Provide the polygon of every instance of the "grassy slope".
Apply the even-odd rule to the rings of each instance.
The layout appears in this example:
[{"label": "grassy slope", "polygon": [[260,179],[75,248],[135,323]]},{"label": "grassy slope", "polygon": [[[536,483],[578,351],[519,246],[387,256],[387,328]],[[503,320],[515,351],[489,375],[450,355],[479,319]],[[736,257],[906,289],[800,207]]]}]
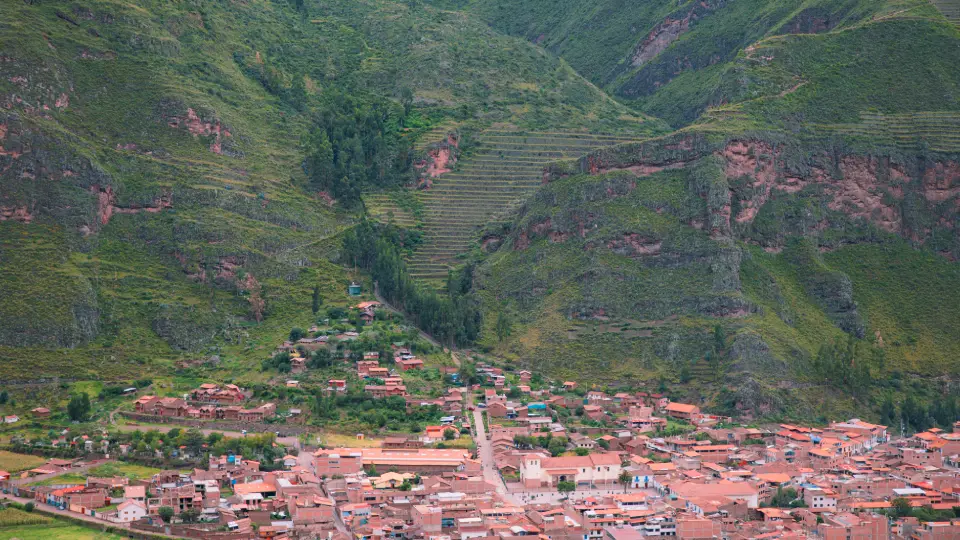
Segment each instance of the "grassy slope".
[{"label": "grassy slope", "polygon": [[[823,343],[848,338],[837,326],[836,301],[844,279],[849,278],[864,333],[862,347],[874,347],[878,331],[884,342],[885,366],[873,375],[882,379],[897,371],[924,378],[934,375],[957,377],[956,351],[960,343],[947,329],[960,322],[955,305],[957,265],[932,251],[954,252],[953,233],[928,217],[940,214],[948,224],[957,218],[954,204],[920,203],[929,230],[936,232],[922,249],[828,209],[823,194],[813,187],[795,195],[773,194],[751,226],[734,225],[732,232],[743,258],[734,268],[739,277],[738,295],[752,306],[746,318],[703,316],[703,292],[716,290],[704,277],[723,269],[717,250],[684,244],[685,266],[644,274],[650,258],[627,264],[628,272],[604,244],[615,234],[634,233],[648,239],[664,234],[652,225],[662,221],[669,230],[700,238],[701,246],[727,245],[728,239],[715,241],[687,226],[696,206],[688,204],[686,213],[670,208],[652,216],[643,206],[661,207],[662,191],[675,184],[680,200],[696,190],[695,167],[638,179],[636,189],[615,201],[600,197],[592,204],[573,203],[560,193],[578,193],[615,177],[572,176],[540,190],[517,219],[511,237],[514,243],[530,225],[551,217],[550,231],[568,229],[576,208],[599,228],[586,228],[586,237],[553,244],[542,234],[523,251],[511,251],[512,242],[489,258],[480,271],[490,328],[485,345],[504,355],[546,367],[561,374],[606,382],[666,379],[676,381],[681,365],[690,366],[695,378],[686,388],[693,398],[713,399],[721,385],[702,357],[714,345],[709,336],[714,325],[722,325],[730,337],[724,370],[740,404],[757,396],[744,396],[744,374],[767,386],[759,412],[783,409],[802,416],[798,403],[813,407],[817,415],[856,413],[857,403],[809,380],[809,362]],[[768,141],[780,147],[790,174],[804,174],[818,153],[887,156],[908,164],[956,159],[959,149],[949,136],[957,104],[955,100],[957,31],[924,6],[892,16],[819,34],[769,37],[727,64],[678,76],[691,83],[678,94],[667,88],[654,96],[665,104],[677,95],[687,96],[734,78],[737,82],[728,95],[735,100],[682,131],[690,135],[705,134],[710,153],[734,137]],[[824,246],[823,255],[788,248],[781,254],[768,253],[753,244],[767,245],[771,234],[785,238],[802,233]],[[505,308],[517,322],[513,336],[500,344],[492,333],[494,314]],[[655,163],[663,149],[652,143],[641,149],[596,153],[597,160],[621,153]],[[611,321],[578,321],[575,315],[586,298],[605,310]],[[900,208],[907,220],[918,214],[907,198]],[[882,112],[887,126],[860,120]],[[695,99],[673,101],[678,116]],[[803,223],[822,221],[826,229],[804,229]],[[570,173],[585,170],[586,159],[578,167],[557,169]],[[706,265],[698,274],[696,254],[706,258]],[[659,258],[674,257],[665,243]],[[883,392],[880,385],[867,399],[877,400]],[[895,44],[891,36],[912,36]]]},{"label": "grassy slope", "polygon": [[[881,2],[858,0],[792,0],[788,1],[748,0],[733,2],[653,2],[633,3],[616,0],[589,3],[533,0],[529,2],[465,2],[468,7],[480,14],[495,28],[536,41],[565,58],[576,69],[614,94],[631,102],[640,109],[676,125],[692,123],[706,106],[729,101],[731,87],[736,85],[735,62],[738,54],[762,38],[781,34],[819,32],[856,25],[863,21],[886,16],[939,17],[934,7],[925,0],[892,0]],[[679,21],[688,20],[685,29],[652,58],[639,66],[632,59],[648,37],[666,20]]]},{"label": "grassy slope", "polygon": [[[394,98],[404,86],[413,89],[424,123],[469,115],[482,126],[499,121],[521,126],[588,128],[611,131],[663,125],[631,113],[578,76],[567,64],[522,40],[504,37],[464,14],[379,0],[309,3],[306,12],[296,12],[288,2],[263,0],[198,5],[147,0],[132,2],[93,0],[80,4],[18,3],[0,24],[5,57],[0,67],[0,98],[12,108],[1,117],[0,204],[4,211],[26,209],[32,220],[0,222],[0,293],[14,299],[0,308],[0,376],[24,380],[46,376],[122,379],[168,369],[178,360],[221,354],[224,370],[243,368],[264,355],[293,325],[309,325],[309,290],[319,284],[327,303],[346,303],[347,271],[329,262],[337,233],[351,221],[305,191],[299,141],[309,128],[309,109],[331,89],[372,92]],[[255,325],[244,294],[238,294],[235,273],[252,273],[262,285],[268,306],[265,321]],[[223,155],[212,152],[215,134],[193,135],[167,124],[173,118],[186,119],[189,107],[205,122],[230,130],[221,140]],[[117,208],[140,208],[168,201],[172,207],[157,213],[114,214],[107,224],[101,223],[97,193],[110,187]],[[300,86],[306,90],[299,105],[291,98]]]}]

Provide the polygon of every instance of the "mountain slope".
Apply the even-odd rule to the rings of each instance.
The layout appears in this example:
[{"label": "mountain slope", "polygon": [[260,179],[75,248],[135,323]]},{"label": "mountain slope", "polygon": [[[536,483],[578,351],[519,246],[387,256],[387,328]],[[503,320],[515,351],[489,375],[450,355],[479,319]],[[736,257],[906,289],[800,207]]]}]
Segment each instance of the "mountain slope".
[{"label": "mountain slope", "polygon": [[[795,34],[822,34],[888,17],[939,18],[936,8],[926,0],[895,0],[878,2],[858,0],[792,0],[786,1],[754,0],[662,1],[634,3],[611,0],[590,3],[533,0],[529,2],[463,2],[466,7],[484,17],[493,27],[538,43],[569,61],[572,66],[591,80],[639,109],[679,126],[691,123],[709,106],[731,101],[730,91],[738,87],[735,62],[738,55],[766,37]],[[908,44],[915,40],[900,40]]]},{"label": "mountain slope", "polygon": [[[305,3],[278,1],[175,3],[155,1],[87,0],[73,3],[11,2],[0,25],[0,104],[0,294],[12,300],[0,307],[0,374],[5,378],[84,377],[108,371],[115,378],[220,354],[258,361],[260,345],[274,342],[292,326],[309,322],[309,292],[318,284],[328,302],[346,303],[347,271],[334,264],[338,235],[355,217],[317,191],[304,171],[305,140],[338,96],[350,93],[358,103],[385,102],[386,126],[414,140],[434,124],[451,120],[602,128],[640,121],[558,60],[522,40],[502,36],[464,14],[387,1]],[[414,180],[412,171],[394,184]],[[18,359],[32,357],[29,369]]]},{"label": "mountain slope", "polygon": [[[485,344],[496,353],[565,376],[588,375],[598,382],[623,383],[664,379],[682,383],[690,398],[724,409],[758,415],[850,412],[904,388],[890,385],[904,375],[926,389],[932,376],[956,379],[958,340],[947,328],[960,322],[955,300],[960,244],[960,147],[955,136],[957,70],[960,33],[944,20],[903,13],[823,33],[768,37],[744,50],[731,65],[730,103],[707,111],[698,121],[670,136],[596,151],[578,160],[556,164],[546,173],[551,182],[532,197],[505,231],[490,229],[487,237],[502,246],[485,257],[477,272],[488,315]],[[516,324],[511,336],[500,341],[492,327],[504,311]],[[853,352],[842,361],[831,355],[835,345]],[[912,35],[905,43],[893,36]]]}]

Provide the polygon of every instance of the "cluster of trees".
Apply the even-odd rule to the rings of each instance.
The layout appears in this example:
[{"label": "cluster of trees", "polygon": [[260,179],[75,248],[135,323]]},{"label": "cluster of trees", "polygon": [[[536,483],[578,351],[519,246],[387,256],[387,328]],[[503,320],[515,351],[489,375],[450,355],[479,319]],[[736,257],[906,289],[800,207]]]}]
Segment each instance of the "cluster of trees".
[{"label": "cluster of trees", "polygon": [[769,506],[779,508],[801,508],[807,506],[803,499],[800,499],[795,488],[784,488],[780,486],[775,494],[771,499]]},{"label": "cluster of trees", "polygon": [[348,208],[360,201],[361,190],[365,186],[387,187],[401,184],[412,179],[412,156],[410,144],[401,137],[401,129],[409,108],[381,98],[353,95],[339,91],[332,91],[314,116],[314,127],[304,142],[306,152],[305,169],[312,189],[326,191]]},{"label": "cluster of trees", "polygon": [[88,393],[80,392],[73,396],[68,404],[67,409],[68,417],[73,421],[84,421],[88,419],[91,409],[91,404]]},{"label": "cluster of trees", "polygon": [[537,436],[515,435],[513,439],[518,448],[525,448],[529,449],[536,448],[542,448],[547,450],[554,457],[560,456],[566,449],[569,440],[563,436],[555,437],[550,433]]},{"label": "cluster of trees", "polygon": [[400,251],[405,247],[405,236],[397,232],[396,227],[376,225],[364,220],[345,235],[343,242],[343,262],[368,270],[377,284],[381,295],[388,301],[411,317],[419,327],[444,343],[463,345],[472,343],[478,338],[482,323],[478,300],[473,292],[472,266],[449,276],[446,295],[419,287],[409,275]]},{"label": "cluster of trees", "polygon": [[934,401],[931,405],[927,406],[915,399],[913,395],[908,394],[901,404],[899,414],[892,398],[888,395],[881,404],[880,411],[881,423],[888,426],[899,426],[901,417],[906,428],[912,431],[924,431],[933,427],[938,427],[949,429],[960,413],[955,395],[942,396]]},{"label": "cluster of trees", "polygon": [[382,399],[375,399],[361,390],[358,385],[352,385],[346,393],[329,396],[321,392],[317,393],[314,399],[313,409],[315,417],[320,424],[339,423],[349,420],[360,423],[371,429],[377,429],[389,426],[393,429],[398,429],[402,426],[414,433],[422,431],[424,424],[437,422],[443,414],[439,407],[434,406],[414,408],[409,414],[406,409],[406,400],[400,396],[392,396]]},{"label": "cluster of trees", "polygon": [[828,342],[822,345],[812,362],[812,375],[817,379],[840,388],[849,389],[854,395],[861,395],[870,389],[873,379],[873,369],[882,370],[885,364],[885,358],[883,349],[875,346],[866,346],[852,336],[848,336],[847,344],[837,341]]},{"label": "cluster of trees", "polygon": [[950,510],[934,510],[928,507],[914,507],[908,499],[897,497],[890,502],[892,506],[887,513],[893,518],[916,517],[920,522],[943,521],[949,521],[960,516],[960,506],[955,506]]}]

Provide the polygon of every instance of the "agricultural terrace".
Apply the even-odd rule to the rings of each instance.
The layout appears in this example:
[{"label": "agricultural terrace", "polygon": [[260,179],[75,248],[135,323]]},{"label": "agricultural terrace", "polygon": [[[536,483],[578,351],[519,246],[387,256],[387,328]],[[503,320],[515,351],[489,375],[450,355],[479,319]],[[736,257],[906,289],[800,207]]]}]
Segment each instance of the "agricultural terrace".
[{"label": "agricultural terrace", "polygon": [[480,134],[477,150],[459,161],[454,170],[433,179],[432,187],[418,194],[423,207],[424,242],[413,254],[408,262],[411,276],[421,279],[444,279],[455,264],[457,256],[469,250],[479,227],[503,218],[542,183],[542,169],[551,162],[579,157],[599,147],[615,145],[635,140],[630,137],[576,132],[530,132],[490,129]]},{"label": "agricultural terrace", "polygon": [[[949,153],[960,152],[960,113],[949,111],[933,111],[898,114],[862,113],[860,123],[824,125],[818,126],[826,130],[838,132],[856,138],[860,138],[872,144],[883,142],[908,150],[919,150],[922,144],[933,151]],[[960,8],[960,0],[953,0],[956,5]]]},{"label": "agricultural terrace", "polygon": [[960,0],[932,0],[932,2],[945,17],[956,25],[960,26]]}]

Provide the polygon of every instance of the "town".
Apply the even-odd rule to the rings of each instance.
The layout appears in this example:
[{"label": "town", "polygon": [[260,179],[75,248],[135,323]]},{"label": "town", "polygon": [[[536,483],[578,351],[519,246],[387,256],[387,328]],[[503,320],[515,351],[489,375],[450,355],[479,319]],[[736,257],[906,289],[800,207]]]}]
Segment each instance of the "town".
[{"label": "town", "polygon": [[[744,423],[671,398],[667,390],[585,388],[577,381],[552,381],[530,370],[458,352],[439,351],[415,339],[400,342],[377,321],[378,302],[355,305],[353,316],[369,325],[349,333],[341,329],[298,329],[265,360],[263,368],[280,390],[250,389],[234,383],[203,382],[184,392],[143,384],[117,390],[123,423],[82,432],[67,428],[43,438],[13,437],[0,462],[21,465],[0,474],[7,510],[43,519],[68,517],[116,534],[210,539],[285,538],[448,540],[533,536],[558,540],[635,540],[652,536],[687,539],[887,539],[936,540],[960,537],[960,423],[913,433],[853,418],[817,425]],[[25,418],[7,418],[7,425],[42,425],[58,412],[37,406]],[[369,328],[378,327],[387,341],[376,344],[367,339]],[[344,432],[344,425],[380,426],[366,431]],[[316,397],[312,405],[300,399],[307,392]]]}]

